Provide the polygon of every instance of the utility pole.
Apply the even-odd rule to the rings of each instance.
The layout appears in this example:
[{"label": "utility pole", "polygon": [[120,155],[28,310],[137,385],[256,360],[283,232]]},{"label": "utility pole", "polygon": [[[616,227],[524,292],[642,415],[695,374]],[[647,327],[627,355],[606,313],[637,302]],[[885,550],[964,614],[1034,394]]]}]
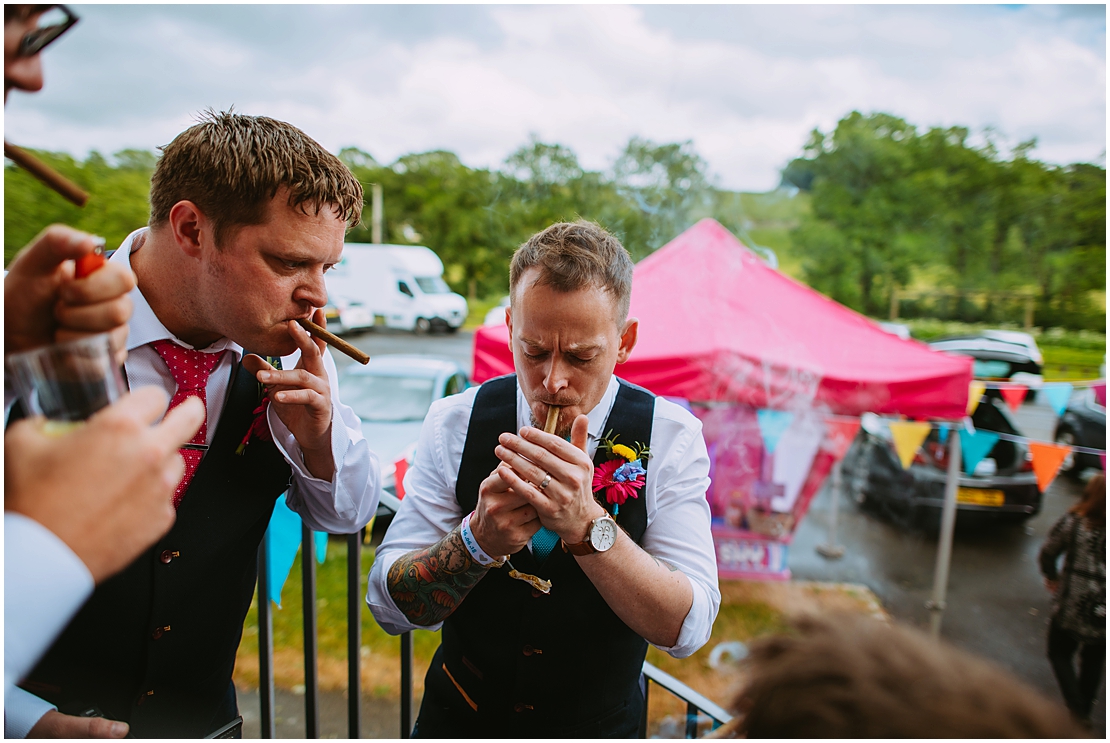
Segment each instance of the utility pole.
[{"label": "utility pole", "polygon": [[372,202],[371,240],[373,244],[382,244],[382,239],[383,200],[381,184],[371,183]]}]

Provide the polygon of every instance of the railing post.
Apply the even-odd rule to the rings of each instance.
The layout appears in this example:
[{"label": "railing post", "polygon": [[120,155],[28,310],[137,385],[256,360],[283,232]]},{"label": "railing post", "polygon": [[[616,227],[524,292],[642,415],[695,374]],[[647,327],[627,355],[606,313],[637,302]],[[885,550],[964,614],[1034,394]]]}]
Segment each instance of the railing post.
[{"label": "railing post", "polygon": [[275,739],[275,722],[274,715],[275,697],[274,676],[272,663],[273,651],[272,618],[269,595],[267,542],[265,535],[258,548],[257,608],[258,626],[259,666],[260,734],[263,739]]},{"label": "railing post", "polygon": [[302,546],[301,550],[302,566],[304,650],[305,702],[305,737],[312,739],[319,738],[317,653],[315,555],[314,542],[312,530],[302,522]]},{"label": "railing post", "polygon": [[685,733],[685,738],[689,739],[693,739],[697,737],[697,725],[699,709],[692,701],[687,701],[687,707]]},{"label": "railing post", "polygon": [[642,739],[647,739],[648,715],[649,689],[651,685],[650,679],[646,676],[642,674],[641,679],[643,695],[643,707],[638,737]]},{"label": "railing post", "polygon": [[348,737],[353,739],[360,738],[360,710],[361,608],[362,601],[361,592],[361,534],[357,532],[347,536],[348,550],[348,584],[347,588],[348,600]]},{"label": "railing post", "polygon": [[412,714],[413,698],[413,640],[411,631],[407,631],[401,634],[401,705],[400,720],[401,725],[400,738],[405,739],[410,739],[413,722]]}]

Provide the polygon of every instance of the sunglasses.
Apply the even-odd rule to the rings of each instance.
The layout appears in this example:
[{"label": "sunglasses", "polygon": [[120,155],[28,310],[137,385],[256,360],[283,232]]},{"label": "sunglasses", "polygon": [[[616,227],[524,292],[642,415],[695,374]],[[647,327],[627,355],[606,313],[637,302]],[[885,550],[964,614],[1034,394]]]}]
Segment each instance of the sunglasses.
[{"label": "sunglasses", "polygon": [[[76,23],[79,19],[66,5],[57,5],[43,14],[47,23],[24,35],[20,43],[18,53],[19,57],[31,57],[39,53]],[[61,17],[59,15],[56,11],[60,11]]]}]

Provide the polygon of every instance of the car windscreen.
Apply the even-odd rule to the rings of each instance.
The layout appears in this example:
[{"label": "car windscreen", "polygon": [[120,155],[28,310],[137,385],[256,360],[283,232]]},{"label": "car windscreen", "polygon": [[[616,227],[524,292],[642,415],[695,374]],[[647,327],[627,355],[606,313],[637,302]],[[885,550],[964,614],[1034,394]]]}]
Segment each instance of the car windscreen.
[{"label": "car windscreen", "polygon": [[426,294],[442,294],[451,293],[451,289],[440,276],[431,276],[429,277],[416,277],[416,282],[422,291]]},{"label": "car windscreen", "polygon": [[433,400],[435,379],[428,377],[418,377],[365,374],[349,374],[344,376],[340,384],[342,401],[353,408],[360,419],[373,422],[394,422],[423,420]]}]

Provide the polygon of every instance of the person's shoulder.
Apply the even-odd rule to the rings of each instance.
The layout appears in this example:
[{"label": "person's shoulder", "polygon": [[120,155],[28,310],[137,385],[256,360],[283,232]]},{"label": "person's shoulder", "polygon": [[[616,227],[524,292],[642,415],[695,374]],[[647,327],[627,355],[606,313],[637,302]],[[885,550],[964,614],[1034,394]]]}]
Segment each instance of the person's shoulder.
[{"label": "person's shoulder", "polygon": [[701,422],[688,408],[662,396],[655,396],[654,418],[656,423],[663,421],[686,428],[701,429]]},{"label": "person's shoulder", "polygon": [[468,418],[473,407],[479,386],[472,386],[457,394],[447,396],[434,401],[430,407],[426,420],[439,419],[465,414]]}]

